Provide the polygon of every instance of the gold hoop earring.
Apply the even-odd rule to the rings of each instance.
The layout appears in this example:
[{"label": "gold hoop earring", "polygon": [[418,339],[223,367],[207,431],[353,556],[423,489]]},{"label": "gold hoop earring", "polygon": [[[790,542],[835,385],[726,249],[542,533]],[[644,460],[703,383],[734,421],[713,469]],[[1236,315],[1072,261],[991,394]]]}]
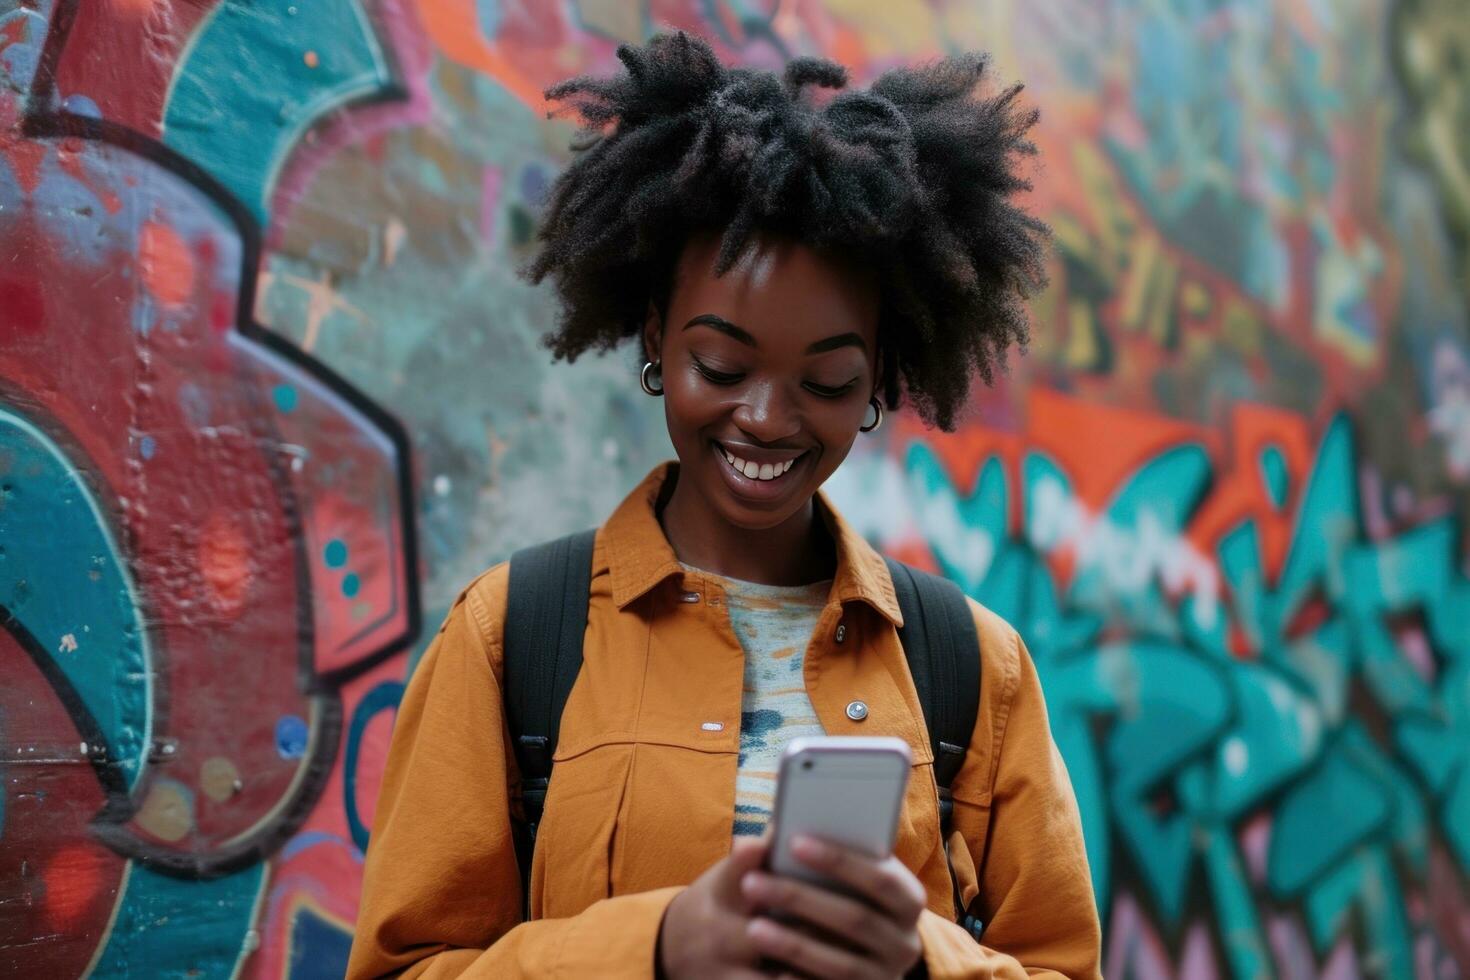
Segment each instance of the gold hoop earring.
[{"label": "gold hoop earring", "polygon": [[657,397],[664,395],[663,387],[654,388],[651,383],[651,378],[655,373],[661,373],[661,362],[647,361],[640,372],[640,385],[643,391],[650,396]]},{"label": "gold hoop earring", "polygon": [[860,432],[867,433],[871,432],[879,428],[883,422],[884,412],[882,404],[876,396],[870,400],[870,405],[875,409],[875,419],[869,424],[860,426]]}]

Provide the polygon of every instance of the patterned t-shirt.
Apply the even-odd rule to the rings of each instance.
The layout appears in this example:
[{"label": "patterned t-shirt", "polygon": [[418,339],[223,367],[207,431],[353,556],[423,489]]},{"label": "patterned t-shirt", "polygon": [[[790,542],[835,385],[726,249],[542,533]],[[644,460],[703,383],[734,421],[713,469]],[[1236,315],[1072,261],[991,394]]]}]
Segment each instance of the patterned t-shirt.
[{"label": "patterned t-shirt", "polygon": [[780,754],[793,738],[825,735],[807,693],[804,680],[804,660],[807,648],[831,589],[831,580],[795,587],[772,586],[722,578],[731,625],[745,653],[739,754],[733,834],[757,836],[764,832],[771,816]]}]

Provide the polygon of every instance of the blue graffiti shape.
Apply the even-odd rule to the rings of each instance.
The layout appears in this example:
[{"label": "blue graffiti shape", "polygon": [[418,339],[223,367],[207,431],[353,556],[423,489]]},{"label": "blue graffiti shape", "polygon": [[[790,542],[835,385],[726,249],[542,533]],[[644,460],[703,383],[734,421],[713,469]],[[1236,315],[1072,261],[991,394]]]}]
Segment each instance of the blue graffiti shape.
[{"label": "blue graffiti shape", "polygon": [[[125,797],[137,781],[146,761],[151,734],[152,670],[146,633],[139,619],[140,604],[115,543],[112,529],[85,478],[73,467],[57,442],[21,416],[0,407],[0,535],[5,561],[0,567],[0,627],[15,633],[50,682],[87,741],[88,754],[110,797]],[[64,578],[66,587],[41,587]]]},{"label": "blue graffiti shape", "polygon": [[[1181,944],[1198,882],[1208,898],[1231,976],[1252,978],[1276,972],[1262,910],[1296,904],[1321,957],[1354,922],[1385,976],[1413,975],[1415,936],[1406,911],[1406,882],[1426,880],[1432,834],[1440,833],[1463,870],[1470,870],[1470,615],[1470,583],[1456,564],[1456,525],[1446,517],[1385,539],[1370,540],[1362,530],[1350,425],[1338,416],[1323,431],[1310,472],[1296,488],[1280,452],[1262,452],[1254,477],[1278,511],[1296,496],[1291,538],[1279,576],[1266,576],[1257,526],[1248,518],[1221,535],[1213,561],[1195,552],[1186,534],[1215,474],[1200,446],[1180,444],[1149,459],[1094,514],[1075,496],[1073,479],[1051,456],[1032,451],[1020,463],[1023,533],[1007,531],[1008,475],[998,457],[983,462],[974,492],[959,496],[935,454],[919,443],[909,448],[905,468],[919,526],[944,573],[1020,628],[1041,673],[1053,732],[1078,796],[1095,890],[1105,915],[1123,872],[1131,872],[1165,932]],[[1063,587],[1054,572],[1059,555],[1070,557],[1073,573]]]},{"label": "blue graffiti shape", "polygon": [[270,193],[284,159],[310,125],[331,110],[362,100],[391,94],[395,87],[384,52],[357,0],[259,0],[219,4],[198,32],[185,60],[178,67],[164,122],[163,142],[216,177],[266,225]]},{"label": "blue graffiti shape", "polygon": [[348,731],[344,762],[344,809],[353,841],[360,851],[366,851],[370,836],[370,830],[361,819],[356,793],[362,740],[369,724],[379,713],[396,710],[405,690],[405,684],[397,681],[385,681],[369,690],[354,710]]}]

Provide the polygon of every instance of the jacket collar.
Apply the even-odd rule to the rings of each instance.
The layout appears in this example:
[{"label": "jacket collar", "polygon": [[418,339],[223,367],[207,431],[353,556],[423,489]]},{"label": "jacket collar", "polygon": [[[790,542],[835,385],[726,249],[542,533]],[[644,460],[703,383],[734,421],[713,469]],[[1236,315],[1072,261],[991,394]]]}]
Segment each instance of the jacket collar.
[{"label": "jacket collar", "polygon": [[[677,463],[660,464],[619,506],[604,525],[605,554],[611,577],[613,600],[621,610],[669,577],[683,570],[659,523],[655,509],[665,483],[676,471]],[[837,565],[832,595],[838,602],[863,601],[898,627],[903,622],[886,562],[866,541],[846,524],[821,491],[815,497],[817,511],[837,545]]]}]

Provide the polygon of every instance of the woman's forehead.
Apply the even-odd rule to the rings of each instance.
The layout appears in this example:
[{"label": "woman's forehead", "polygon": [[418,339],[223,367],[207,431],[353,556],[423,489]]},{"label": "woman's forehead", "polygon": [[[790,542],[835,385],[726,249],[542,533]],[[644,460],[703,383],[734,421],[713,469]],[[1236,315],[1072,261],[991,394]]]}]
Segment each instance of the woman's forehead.
[{"label": "woman's forehead", "polygon": [[681,257],[670,302],[670,314],[677,318],[714,313],[753,333],[776,321],[786,331],[807,323],[820,334],[854,330],[870,338],[876,334],[879,306],[876,279],[852,265],[795,240],[768,236],[752,239],[729,270],[716,276],[720,241],[718,235],[703,235],[690,240]]}]

